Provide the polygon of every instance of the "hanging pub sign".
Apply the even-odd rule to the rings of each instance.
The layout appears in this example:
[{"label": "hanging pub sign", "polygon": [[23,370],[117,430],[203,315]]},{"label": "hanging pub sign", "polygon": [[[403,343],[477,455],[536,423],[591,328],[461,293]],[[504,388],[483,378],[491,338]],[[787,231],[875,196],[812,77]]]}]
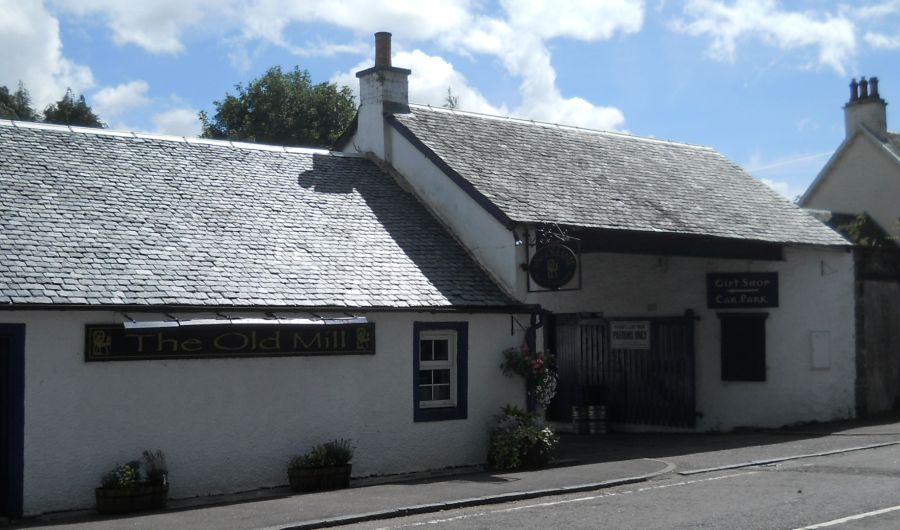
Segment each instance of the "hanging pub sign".
[{"label": "hanging pub sign", "polygon": [[778,272],[768,272],[764,273],[707,273],[707,308],[753,308],[778,307],[779,302],[778,279]]},{"label": "hanging pub sign", "polygon": [[550,289],[557,289],[563,286],[573,279],[577,268],[577,258],[575,252],[566,245],[559,243],[552,243],[541,247],[536,251],[529,264],[529,273],[532,280],[540,286]]},{"label": "hanging pub sign", "polygon": [[650,350],[650,321],[609,321],[610,337],[610,349],[645,350]]},{"label": "hanging pub sign", "polygon": [[122,325],[86,325],[85,361],[100,361],[197,358],[292,356],[366,354],[371,355],[375,353],[374,323],[350,323],[346,324],[270,324],[188,325],[152,328],[127,328]]}]

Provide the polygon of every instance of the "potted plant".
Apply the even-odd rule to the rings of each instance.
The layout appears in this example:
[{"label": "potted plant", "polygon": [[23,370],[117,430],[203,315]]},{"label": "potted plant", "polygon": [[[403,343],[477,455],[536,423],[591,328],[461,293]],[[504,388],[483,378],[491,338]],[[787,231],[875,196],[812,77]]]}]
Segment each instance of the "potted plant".
[{"label": "potted plant", "polygon": [[311,491],[321,491],[348,487],[351,473],[353,452],[350,440],[338,439],[314,446],[306,453],[293,457],[288,463],[288,473],[291,489],[296,492]]},{"label": "potted plant", "polygon": [[518,407],[507,405],[502,410],[502,415],[498,417],[498,422],[490,437],[488,453],[488,463],[490,467],[497,470],[530,469],[542,467],[549,463],[552,451],[559,441],[557,437],[550,428],[542,425],[538,422],[536,416],[525,411]]},{"label": "potted plant", "polygon": [[[163,451],[143,451],[143,462],[137,460],[118,465],[103,476],[100,487],[95,489],[98,512],[102,514],[113,514],[165,508],[168,496],[168,472]],[[142,463],[144,470],[143,478],[141,472]]]}]

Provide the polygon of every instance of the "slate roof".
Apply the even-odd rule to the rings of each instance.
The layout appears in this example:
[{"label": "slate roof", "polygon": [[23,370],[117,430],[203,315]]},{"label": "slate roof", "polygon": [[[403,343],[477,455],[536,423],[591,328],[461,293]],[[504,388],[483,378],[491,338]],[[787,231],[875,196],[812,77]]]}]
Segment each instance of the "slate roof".
[{"label": "slate roof", "polygon": [[756,241],[821,245],[848,245],[838,234],[770,189],[711,148],[625,135],[411,105],[411,114],[396,114],[388,119],[408,139],[421,142],[420,148],[446,163],[473,191],[497,207],[509,223],[553,223],[582,227],[664,233],[687,234]]},{"label": "slate roof", "polygon": [[323,151],[242,145],[215,141],[161,137],[0,121],[0,304],[56,304],[263,307],[432,308],[513,305],[423,206],[366,158]]}]

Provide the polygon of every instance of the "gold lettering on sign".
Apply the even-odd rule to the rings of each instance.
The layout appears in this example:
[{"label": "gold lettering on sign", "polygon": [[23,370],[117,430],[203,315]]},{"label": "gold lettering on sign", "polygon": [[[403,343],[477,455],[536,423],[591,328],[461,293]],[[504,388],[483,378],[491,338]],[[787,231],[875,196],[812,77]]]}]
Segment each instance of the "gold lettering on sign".
[{"label": "gold lettering on sign", "polygon": [[313,335],[311,339],[307,342],[300,333],[294,333],[293,338],[293,349],[301,348],[305,350],[311,350],[314,344],[316,349],[321,349],[321,334],[322,333],[318,332]]},{"label": "gold lettering on sign", "polygon": [[559,264],[558,260],[552,258],[548,258],[546,262],[546,274],[547,278],[552,279],[556,279],[559,274]]},{"label": "gold lettering on sign", "polygon": [[250,341],[250,339],[245,334],[234,332],[230,332],[219,335],[213,341],[215,348],[227,351],[235,351],[245,349]]},{"label": "gold lettering on sign", "polygon": [[111,352],[112,338],[105,330],[93,330],[91,338],[92,351],[92,355],[98,356],[109,355]]},{"label": "gold lettering on sign", "polygon": [[370,329],[363,327],[356,330],[356,349],[361,350],[367,349],[370,347],[371,339],[372,339]]},{"label": "gold lettering on sign", "polygon": [[259,342],[259,348],[265,350],[276,350],[280,349],[280,332],[276,331],[273,336],[264,338]]},{"label": "gold lettering on sign", "polygon": [[202,347],[202,341],[196,338],[190,338],[192,339],[187,339],[181,342],[181,349],[188,352],[194,352],[201,351]]}]

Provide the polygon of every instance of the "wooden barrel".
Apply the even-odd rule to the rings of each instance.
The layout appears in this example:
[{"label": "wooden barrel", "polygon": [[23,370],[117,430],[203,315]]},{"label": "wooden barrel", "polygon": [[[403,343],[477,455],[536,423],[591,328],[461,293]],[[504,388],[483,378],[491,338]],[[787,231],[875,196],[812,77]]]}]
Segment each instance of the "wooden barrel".
[{"label": "wooden barrel", "polygon": [[587,432],[590,434],[606,434],[608,430],[607,426],[606,407],[605,405],[590,405],[586,407],[587,416],[586,420]]},{"label": "wooden barrel", "polygon": [[573,431],[578,434],[586,434],[588,431],[586,412],[584,406],[574,405],[572,407],[572,419]]}]

